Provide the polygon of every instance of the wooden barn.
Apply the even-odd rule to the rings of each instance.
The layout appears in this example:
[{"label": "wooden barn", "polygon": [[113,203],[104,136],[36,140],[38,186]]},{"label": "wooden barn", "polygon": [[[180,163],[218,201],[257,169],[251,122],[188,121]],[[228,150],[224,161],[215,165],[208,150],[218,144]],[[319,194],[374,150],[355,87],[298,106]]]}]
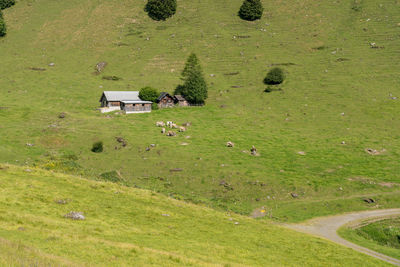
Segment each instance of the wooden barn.
[{"label": "wooden barn", "polygon": [[101,113],[109,112],[117,110],[122,110],[126,113],[140,113],[151,112],[151,108],[152,102],[150,101],[144,101],[139,98],[139,91],[104,91],[100,99],[101,105]]},{"label": "wooden barn", "polygon": [[175,100],[175,103],[182,107],[189,106],[189,102],[181,95],[176,95],[174,96]]},{"label": "wooden barn", "polygon": [[167,108],[174,107],[175,103],[175,98],[169,94],[165,92],[162,92],[159,97],[158,97],[156,101],[159,108]]}]

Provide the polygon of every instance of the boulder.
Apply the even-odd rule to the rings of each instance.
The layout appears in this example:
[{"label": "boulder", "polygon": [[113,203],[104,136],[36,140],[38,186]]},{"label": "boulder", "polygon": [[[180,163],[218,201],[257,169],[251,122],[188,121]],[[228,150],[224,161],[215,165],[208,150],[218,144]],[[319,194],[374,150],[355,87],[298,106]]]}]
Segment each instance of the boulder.
[{"label": "boulder", "polygon": [[73,211],[63,216],[66,218],[74,220],[85,220],[85,217],[82,212],[75,212]]}]

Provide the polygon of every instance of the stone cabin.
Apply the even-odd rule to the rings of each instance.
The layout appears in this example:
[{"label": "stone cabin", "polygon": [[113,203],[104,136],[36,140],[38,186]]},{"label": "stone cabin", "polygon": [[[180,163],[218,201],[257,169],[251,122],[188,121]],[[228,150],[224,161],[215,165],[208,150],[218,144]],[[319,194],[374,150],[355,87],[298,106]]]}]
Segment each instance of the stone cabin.
[{"label": "stone cabin", "polygon": [[175,103],[175,98],[169,94],[165,92],[162,92],[158,98],[157,98],[156,102],[159,108],[167,108],[174,107]]},{"label": "stone cabin", "polygon": [[151,108],[152,102],[150,101],[144,101],[139,98],[139,91],[104,91],[100,99],[101,105],[101,112],[104,113],[113,111],[118,110],[123,110],[126,114],[133,113],[140,113],[151,112]]},{"label": "stone cabin", "polygon": [[180,106],[186,107],[184,106],[189,106],[189,102],[181,95],[175,95],[174,98],[175,98],[175,102]]}]

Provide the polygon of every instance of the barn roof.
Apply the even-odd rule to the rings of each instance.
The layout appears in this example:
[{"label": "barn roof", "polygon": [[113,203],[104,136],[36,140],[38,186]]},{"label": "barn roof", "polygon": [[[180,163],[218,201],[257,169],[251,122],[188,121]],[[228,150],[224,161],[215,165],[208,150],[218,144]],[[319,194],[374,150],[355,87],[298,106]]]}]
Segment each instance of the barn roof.
[{"label": "barn roof", "polygon": [[173,98],[169,93],[165,92],[161,92],[158,98],[157,97],[157,102],[161,101],[165,96],[169,96],[169,97]]},{"label": "barn roof", "polygon": [[150,101],[136,100],[132,101],[128,100],[130,101],[121,101],[122,103],[127,104],[151,104],[154,103]]},{"label": "barn roof", "polygon": [[103,94],[106,97],[107,101],[141,101],[141,99],[139,97],[139,92],[137,91],[104,91],[102,96],[103,98]]},{"label": "barn roof", "polygon": [[186,99],[181,95],[175,95],[174,97],[179,101],[186,101]]}]

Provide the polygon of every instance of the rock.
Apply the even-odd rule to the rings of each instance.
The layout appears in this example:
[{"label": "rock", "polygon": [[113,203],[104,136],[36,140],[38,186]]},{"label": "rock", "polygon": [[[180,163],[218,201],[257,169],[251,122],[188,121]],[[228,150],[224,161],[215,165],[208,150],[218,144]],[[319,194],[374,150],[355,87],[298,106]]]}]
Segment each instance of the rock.
[{"label": "rock", "polygon": [[148,147],[144,150],[146,151],[150,151],[150,147]]},{"label": "rock", "polygon": [[55,65],[55,63],[51,62],[53,63],[49,63],[48,66],[54,67]]},{"label": "rock", "polygon": [[122,147],[126,147],[127,146],[127,142],[124,138],[120,137],[115,137],[116,141],[122,145]]},{"label": "rock", "polygon": [[233,224],[238,225],[239,225],[239,222],[236,222]]},{"label": "rock", "polygon": [[181,126],[180,128],[179,126],[179,132],[185,132],[186,130],[186,128]]},{"label": "rock", "polygon": [[153,144],[150,144],[150,147],[155,147],[157,145]]},{"label": "rock", "polygon": [[100,62],[96,64],[95,70],[96,70],[98,74],[102,72],[107,65],[109,63],[105,62]]},{"label": "rock", "polygon": [[186,122],[181,125],[183,126],[188,127],[192,125],[192,123],[190,122]]},{"label": "rock", "polygon": [[178,125],[174,123],[172,123],[171,126],[171,128],[176,129],[178,128]]},{"label": "rock", "polygon": [[31,147],[35,145],[31,143],[26,143],[26,147],[27,146]]},{"label": "rock", "polygon": [[298,198],[298,194],[292,192],[291,195],[293,198]]},{"label": "rock", "polygon": [[168,214],[162,214],[162,216],[166,217],[170,217],[170,215]]},{"label": "rock", "polygon": [[302,151],[299,151],[298,154],[301,155],[306,155],[306,152]]},{"label": "rock", "polygon": [[58,118],[62,119],[66,117],[66,113],[65,112],[61,112],[58,116]]},{"label": "rock", "polygon": [[85,220],[85,217],[82,212],[75,212],[73,211],[63,216],[66,218],[74,220]]},{"label": "rock", "polygon": [[341,144],[344,145],[347,143],[344,141],[342,141]]},{"label": "rock", "polygon": [[25,172],[32,172],[32,170],[28,168],[29,169],[25,169]]},{"label": "rock", "polygon": [[67,199],[57,199],[59,200],[55,200],[55,203],[62,205],[68,204],[70,201]]},{"label": "rock", "polygon": [[379,155],[387,151],[385,150],[387,149],[383,149],[380,151],[370,148],[366,148],[365,150],[368,154],[373,155]]},{"label": "rock", "polygon": [[183,146],[185,146],[190,145],[188,143],[184,142],[180,144]]},{"label": "rock", "polygon": [[215,77],[217,75],[213,74],[210,74],[210,77]]},{"label": "rock", "polygon": [[230,141],[229,140],[226,144],[227,147],[234,147],[234,143]]},{"label": "rock", "polygon": [[371,198],[364,198],[363,201],[369,204],[374,203],[375,203],[375,200]]}]

